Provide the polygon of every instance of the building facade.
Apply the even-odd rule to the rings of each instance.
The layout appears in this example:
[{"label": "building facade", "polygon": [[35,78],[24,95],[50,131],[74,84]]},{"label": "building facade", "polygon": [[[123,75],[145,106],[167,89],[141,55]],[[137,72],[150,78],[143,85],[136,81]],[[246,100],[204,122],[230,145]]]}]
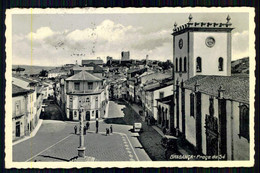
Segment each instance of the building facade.
[{"label": "building facade", "polygon": [[101,79],[85,71],[82,71],[66,79],[65,82],[66,100],[67,98],[66,105],[66,111],[67,119],[74,120],[79,120],[80,118],[80,109],[84,109],[83,110],[82,114],[84,115],[83,118],[85,120],[93,120],[97,118],[101,118],[104,114],[105,113],[102,107],[106,107],[108,99],[108,88],[104,83],[103,79]]},{"label": "building facade", "polygon": [[18,86],[13,84],[12,87],[12,140],[15,140],[20,138],[26,135],[29,135],[30,133],[30,127],[28,123],[28,117],[29,119],[28,112],[28,108],[27,103],[28,105],[28,100],[30,100],[31,96],[30,94],[33,93],[33,90],[30,90],[24,89]]},{"label": "building facade", "polygon": [[131,60],[130,59],[130,53],[128,50],[127,52],[123,51],[122,53],[121,51],[121,61]]},{"label": "building facade", "polygon": [[217,160],[249,160],[249,118],[249,76],[231,76],[231,33],[232,29],[229,15],[226,23],[196,22],[192,22],[192,17],[190,14],[188,23],[180,26],[175,25],[173,32],[173,56],[174,68],[173,73],[174,83],[173,116],[171,119],[173,122],[170,130],[172,134],[177,136],[188,143],[198,154],[212,156],[222,156],[214,158]]}]

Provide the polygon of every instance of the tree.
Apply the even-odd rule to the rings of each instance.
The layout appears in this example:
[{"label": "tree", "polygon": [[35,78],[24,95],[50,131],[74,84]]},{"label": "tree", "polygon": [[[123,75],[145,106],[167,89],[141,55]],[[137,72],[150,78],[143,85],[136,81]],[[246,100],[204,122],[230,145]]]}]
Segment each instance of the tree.
[{"label": "tree", "polygon": [[42,77],[47,77],[48,75],[48,71],[43,69],[41,70],[43,71],[41,71],[39,76]]}]

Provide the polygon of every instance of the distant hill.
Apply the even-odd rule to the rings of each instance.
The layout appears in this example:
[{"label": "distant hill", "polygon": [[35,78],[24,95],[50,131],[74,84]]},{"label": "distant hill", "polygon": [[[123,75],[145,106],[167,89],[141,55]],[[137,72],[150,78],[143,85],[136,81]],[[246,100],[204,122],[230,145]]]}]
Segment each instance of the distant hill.
[{"label": "distant hill", "polygon": [[[39,74],[42,69],[47,70],[47,71],[53,69],[57,67],[45,66],[39,66],[23,65],[19,65],[19,68],[20,67],[25,69],[24,74],[30,74],[28,75],[33,74]],[[18,66],[18,65],[12,65],[12,68],[17,68]]]},{"label": "distant hill", "polygon": [[243,74],[249,74],[249,57],[246,57],[244,58],[232,61],[231,64],[231,73],[234,74],[242,73]]}]

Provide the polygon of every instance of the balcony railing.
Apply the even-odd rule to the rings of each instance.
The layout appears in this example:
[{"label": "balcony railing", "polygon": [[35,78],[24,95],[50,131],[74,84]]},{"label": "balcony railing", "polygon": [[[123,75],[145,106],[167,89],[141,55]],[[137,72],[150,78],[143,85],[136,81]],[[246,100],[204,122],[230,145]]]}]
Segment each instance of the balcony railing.
[{"label": "balcony railing", "polygon": [[73,94],[85,94],[98,93],[103,91],[105,89],[95,89],[91,90],[70,90],[66,93]]}]

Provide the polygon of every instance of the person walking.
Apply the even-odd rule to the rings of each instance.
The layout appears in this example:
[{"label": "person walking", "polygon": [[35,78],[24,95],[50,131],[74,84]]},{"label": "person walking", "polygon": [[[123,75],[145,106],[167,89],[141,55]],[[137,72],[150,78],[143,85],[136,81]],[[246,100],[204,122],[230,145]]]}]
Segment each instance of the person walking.
[{"label": "person walking", "polygon": [[90,129],[89,128],[89,124],[90,125],[88,121],[87,120],[86,126],[86,130]]},{"label": "person walking", "polygon": [[75,124],[74,129],[75,134],[77,134],[77,126]]},{"label": "person walking", "polygon": [[109,135],[109,128],[106,128],[106,136]]},{"label": "person walking", "polygon": [[112,135],[113,132],[113,128],[111,124],[110,128],[110,132]]},{"label": "person walking", "polygon": [[84,126],[84,135],[86,135],[86,130],[87,130],[86,126]]},{"label": "person walking", "polygon": [[98,133],[99,123],[97,118],[96,123],[96,133]]}]

